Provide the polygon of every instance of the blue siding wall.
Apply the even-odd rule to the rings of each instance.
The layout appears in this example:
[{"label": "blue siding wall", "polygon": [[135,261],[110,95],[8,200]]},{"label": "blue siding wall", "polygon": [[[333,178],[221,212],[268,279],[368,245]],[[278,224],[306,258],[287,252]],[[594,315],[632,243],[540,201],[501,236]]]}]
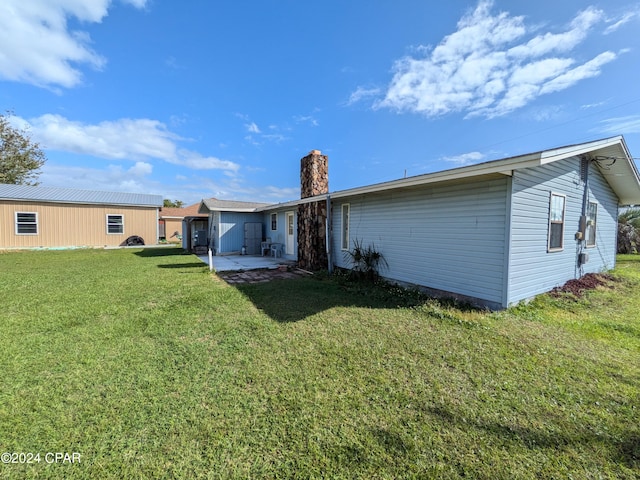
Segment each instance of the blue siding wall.
[{"label": "blue siding wall", "polygon": [[254,213],[228,212],[221,212],[219,226],[219,245],[217,253],[224,253],[237,252],[241,251],[244,241],[244,222],[263,222],[263,215]]},{"label": "blue siding wall", "polygon": [[350,203],[350,247],[357,238],[365,245],[373,243],[389,265],[380,274],[390,279],[474,297],[491,306],[499,306],[503,304],[506,256],[505,252],[509,178],[502,175],[472,181],[451,183],[435,186],[426,186],[334,200],[332,221],[334,262],[336,266],[349,268],[350,264],[341,249],[342,204]]},{"label": "blue siding wall", "polygon": [[[280,210],[273,210],[265,212],[264,216],[262,220],[265,226],[265,238],[271,238],[272,243],[280,243],[286,246],[287,234],[286,214],[289,212],[294,212],[294,251],[293,255],[288,256],[288,258],[297,259],[298,248],[297,241],[297,207]],[[271,230],[271,214],[273,213],[277,214],[277,227],[275,231]]]},{"label": "blue siding wall", "polygon": [[584,273],[592,273],[612,269],[615,265],[617,249],[618,200],[615,194],[600,172],[596,165],[592,164],[590,169],[589,186],[589,201],[597,203],[596,247],[589,247],[584,250],[589,256],[589,260],[583,267]]},{"label": "blue siding wall", "polygon": [[[284,244],[286,240],[285,234],[286,232],[286,219],[284,211],[270,211],[265,213],[263,221],[265,225],[265,237],[269,237],[273,243],[280,243]],[[277,227],[275,231],[271,229],[271,214],[274,213],[277,215]]]},{"label": "blue siding wall", "polygon": [[[580,277],[583,273],[599,271],[613,267],[615,263],[617,199],[595,165],[590,167],[590,199],[598,203],[597,236],[597,247],[584,250],[590,255],[589,261],[581,270],[577,264],[577,256],[582,247],[575,237],[582,212],[584,186],[580,174],[580,159],[576,157],[541,166],[515,171],[512,182],[511,229],[508,294],[508,303],[512,304],[549,290],[571,279]],[[566,195],[564,237],[563,251],[547,252],[548,239],[549,201],[551,192]]]}]

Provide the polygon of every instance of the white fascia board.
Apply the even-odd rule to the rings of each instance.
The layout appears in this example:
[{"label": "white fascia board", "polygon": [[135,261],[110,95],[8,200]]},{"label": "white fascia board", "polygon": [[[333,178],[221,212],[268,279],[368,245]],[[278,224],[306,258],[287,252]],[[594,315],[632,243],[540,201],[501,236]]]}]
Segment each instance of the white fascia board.
[{"label": "white fascia board", "polygon": [[587,143],[548,150],[541,152],[541,164],[546,164],[567,158],[591,153],[596,150],[613,146],[622,142],[622,137],[620,136],[610,138]]}]

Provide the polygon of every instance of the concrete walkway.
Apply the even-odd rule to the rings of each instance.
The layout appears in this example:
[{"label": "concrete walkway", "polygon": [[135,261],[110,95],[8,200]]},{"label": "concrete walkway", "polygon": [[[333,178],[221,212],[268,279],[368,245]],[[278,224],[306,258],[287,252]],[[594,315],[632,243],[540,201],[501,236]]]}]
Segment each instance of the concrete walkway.
[{"label": "concrete walkway", "polygon": [[[266,269],[276,269],[283,265],[291,266],[296,265],[294,261],[283,258],[276,258],[268,256],[230,255],[212,256],[214,268],[217,272],[232,271]],[[208,266],[208,255],[199,255],[198,257]]]}]

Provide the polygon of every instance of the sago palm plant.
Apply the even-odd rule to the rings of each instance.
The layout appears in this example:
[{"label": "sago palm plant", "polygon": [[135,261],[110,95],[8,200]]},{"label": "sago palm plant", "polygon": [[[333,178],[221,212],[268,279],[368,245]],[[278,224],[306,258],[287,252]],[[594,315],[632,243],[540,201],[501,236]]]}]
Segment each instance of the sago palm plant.
[{"label": "sago palm plant", "polygon": [[640,246],[640,208],[634,207],[636,208],[630,208],[619,214],[618,221],[618,226],[617,247],[618,253],[622,253],[626,254],[633,253],[638,253]]}]

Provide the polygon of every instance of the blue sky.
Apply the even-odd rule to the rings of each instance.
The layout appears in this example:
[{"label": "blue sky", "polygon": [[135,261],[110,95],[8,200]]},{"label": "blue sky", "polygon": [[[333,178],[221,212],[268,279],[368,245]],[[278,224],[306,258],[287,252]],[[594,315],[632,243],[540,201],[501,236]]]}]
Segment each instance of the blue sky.
[{"label": "blue sky", "polygon": [[328,155],[331,191],[358,186],[622,134],[634,156],[640,156],[640,41],[640,3],[631,1],[463,1],[435,2],[403,0],[301,2],[289,0],[219,2],[204,0],[2,0],[0,7],[0,109],[13,111],[12,124],[28,129],[33,139],[41,144],[48,158],[39,180],[43,185],[114,191],[154,193],[190,204],[206,197],[274,202],[299,198],[299,160],[314,148]]}]

